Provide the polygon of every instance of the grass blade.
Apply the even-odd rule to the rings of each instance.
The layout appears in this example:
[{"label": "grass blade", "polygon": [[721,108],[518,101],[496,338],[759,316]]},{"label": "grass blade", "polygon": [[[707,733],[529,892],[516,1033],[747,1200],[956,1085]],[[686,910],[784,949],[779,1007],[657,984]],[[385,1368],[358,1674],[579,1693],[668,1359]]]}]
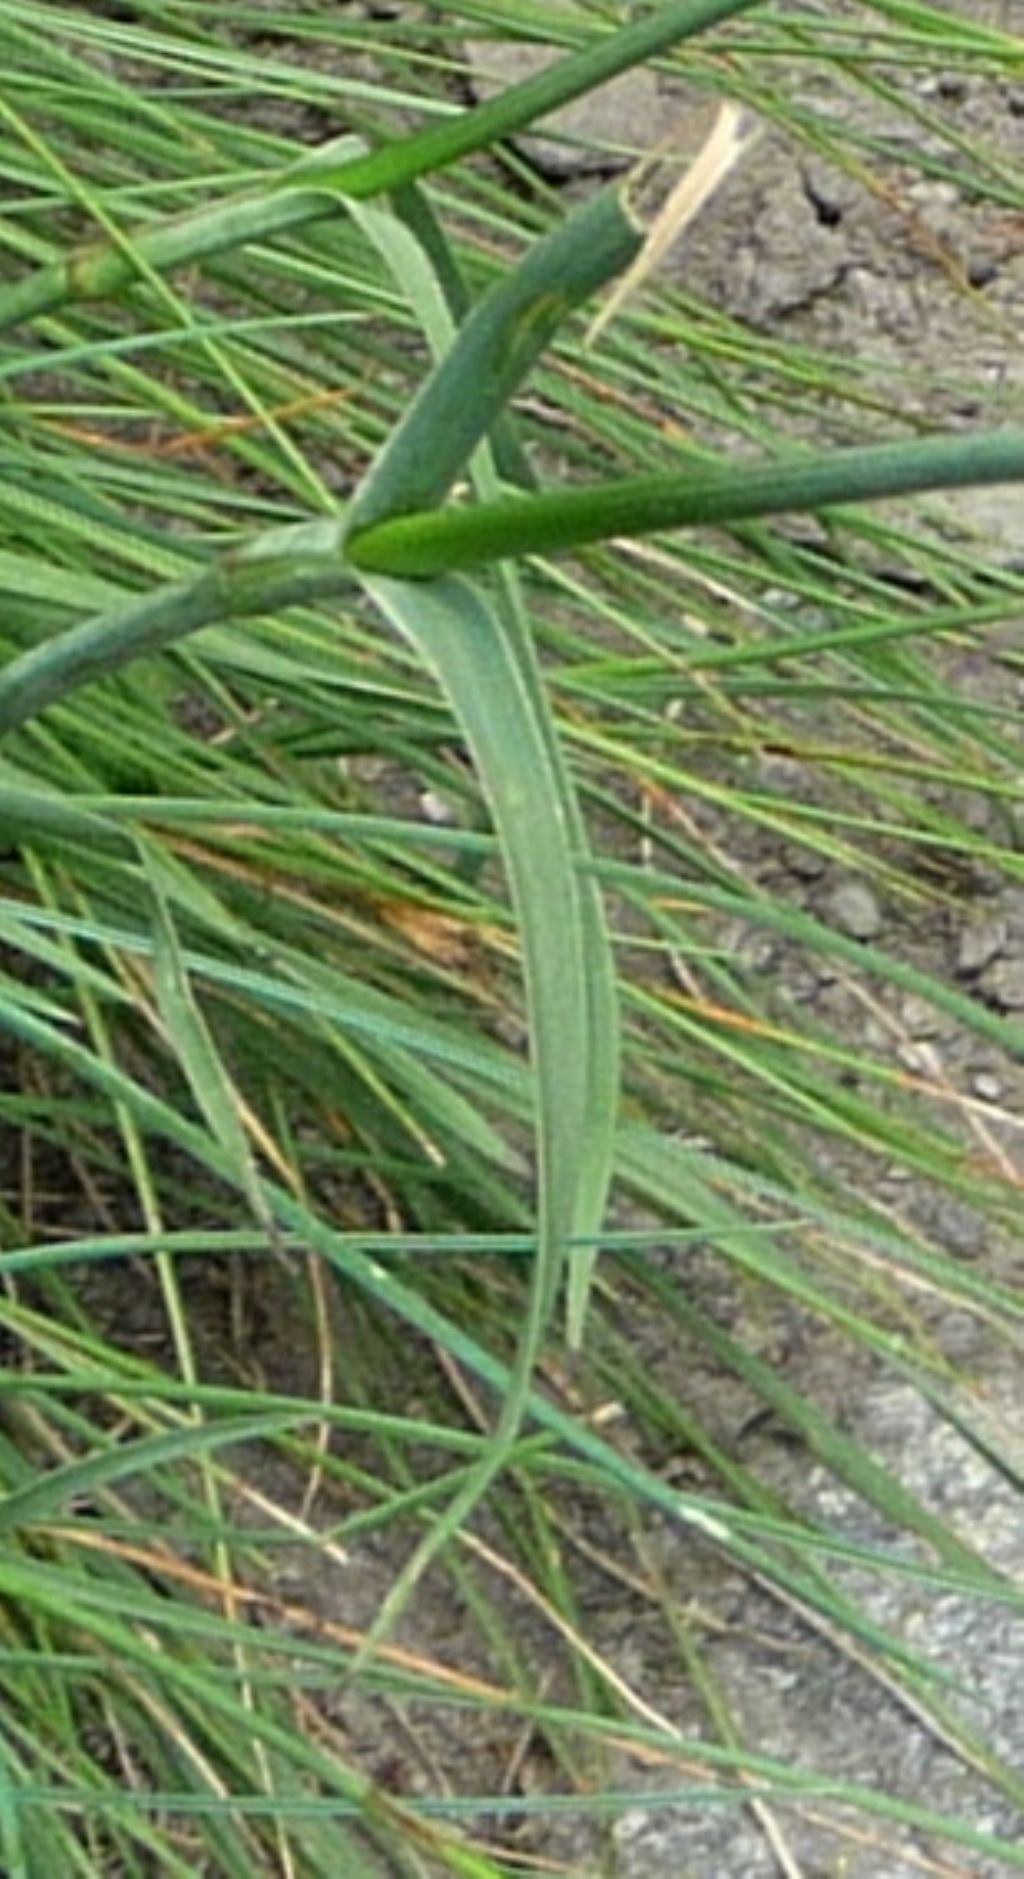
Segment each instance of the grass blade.
[{"label": "grass blade", "polygon": [[255,1217],[273,1238],[273,1223],[262,1196],[257,1169],[242,1118],[242,1107],[239,1095],[222,1060],[203,1013],[195,996],[174,925],[157,854],[140,842],[142,862],[151,895],[154,942],[154,978],[158,1009],[170,1043],[205,1121],[231,1163],[239,1189],[244,1195]]},{"label": "grass blade", "polygon": [[356,532],[393,516],[440,503],[477,444],[485,437],[570,312],[629,263],[640,249],[641,231],[627,213],[621,191],[609,189],[576,210],[529,250],[521,265],[497,283],[470,314],[451,347],[392,434],[352,504],[348,526]]},{"label": "grass blade", "polygon": [[[438,363],[421,396],[388,445],[356,505],[357,514],[403,506],[419,490],[421,500],[438,500],[472,450],[471,477],[479,501],[493,500],[498,492],[495,458],[502,448],[516,470],[519,450],[504,405],[553,332],[561,315],[623,265],[640,241],[614,192],[606,192],[533,249],[514,275],[500,282],[456,335],[453,319],[466,314],[466,305],[445,237],[419,193],[409,188],[393,213],[357,207],[354,213],[388,260],[421,318]],[[568,1254],[567,1335],[571,1347],[579,1348],[597,1249],[591,1242],[602,1224],[612,1166],[620,1049],[616,971],[598,883],[583,867],[589,851],[587,830],[547,699],[520,587],[511,570],[503,569],[502,618],[508,656],[515,664],[536,725],[546,746],[552,795],[576,851],[584,952],[581,962],[588,1006],[589,1072],[573,1233],[578,1242]]]},{"label": "grass blade", "polygon": [[927,439],[830,451],[734,467],[695,467],[682,475],[655,476],[537,495],[517,495],[485,507],[407,514],[352,534],[348,545],[352,564],[365,571],[415,579],[480,566],[507,557],[560,552],[620,536],[639,536],[683,527],[719,525],[797,510],[807,511],[934,490],[1024,480],[1024,430],[1008,428],[969,437],[942,435]]},{"label": "grass blade", "polygon": [[475,590],[452,580],[427,586],[374,580],[367,587],[385,614],[427,659],[447,694],[474,757],[502,845],[521,932],[530,1034],[536,1081],[537,1248],[516,1360],[491,1444],[454,1501],[417,1550],[384,1603],[366,1644],[367,1655],[396,1618],[430,1561],[465,1519],[507,1461],[529,1406],[533,1373],[565,1266],[567,1244],[577,1226],[587,1127],[596,1121],[601,1142],[612,1142],[618,1086],[608,1079],[595,1093],[595,1072],[614,1067],[614,1057],[594,1053],[590,1033],[593,1010],[586,988],[594,932],[586,914],[572,842],[551,760],[552,730],[540,720],[539,694],[524,681],[522,666],[501,622]]}]

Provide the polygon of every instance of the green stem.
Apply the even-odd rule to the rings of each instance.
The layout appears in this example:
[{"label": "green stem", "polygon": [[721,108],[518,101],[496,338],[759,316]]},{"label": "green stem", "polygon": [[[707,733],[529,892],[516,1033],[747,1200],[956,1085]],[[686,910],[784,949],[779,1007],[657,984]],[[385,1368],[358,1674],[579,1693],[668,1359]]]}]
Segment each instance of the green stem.
[{"label": "green stem", "polygon": [[0,736],[11,730],[87,681],[215,622],[330,598],[350,587],[352,569],[420,579],[513,556],[565,550],[618,535],[638,535],[677,527],[732,522],[758,515],[819,508],[930,490],[1024,480],[1024,429],[1010,428],[969,437],[938,437],[694,474],[639,479],[542,496],[520,496],[471,508],[427,511],[379,523],[349,538],[341,555],[342,523],[332,520],[281,530],[245,552],[227,557],[192,581],[164,589],[93,618],[13,660],[0,673]]},{"label": "green stem", "polygon": [[625,480],[596,487],[508,498],[496,503],[403,515],[351,535],[346,548],[352,565],[362,570],[409,578],[422,578],[523,555],[552,553],[619,536],[634,537],[687,526],[723,524],[795,510],[813,511],[832,506],[949,488],[1024,480],[1024,429],[1008,428],[975,436],[931,438],[788,457],[780,460]]},{"label": "green stem", "polygon": [[136,658],[151,656],[196,631],[228,619],[276,611],[329,598],[352,587],[352,575],[340,553],[340,523],[327,521],[274,532],[281,553],[265,556],[251,550],[225,556],[193,578],[125,602],[35,646],[0,669],[0,738],[87,682],[117,670]]},{"label": "green stem", "polygon": [[336,203],[313,187],[278,187],[256,197],[237,197],[192,214],[177,217],[131,235],[130,246],[99,242],[80,247],[39,269],[0,295],[0,332],[70,303],[109,297],[147,272],[162,274],[247,243],[266,240],[289,229],[326,217],[336,211]]},{"label": "green stem", "polygon": [[624,71],[669,51],[674,45],[753,7],[759,0],[671,0],[671,4],[658,4],[638,20],[507,89],[488,102],[402,142],[392,144],[346,165],[322,168],[316,155],[305,174],[349,195],[366,196],[392,190],[427,173],[449,167],[466,156],[517,133],[580,96],[595,90]]},{"label": "green stem", "polygon": [[354,499],[349,514],[349,528],[355,529],[440,503],[478,444],[487,436],[531,368],[571,312],[633,259],[643,238],[614,188],[585,203],[529,249],[523,260],[486,293],[461,326],[450,349],[433,370],[378,457]]},{"label": "green stem", "polygon": [[369,153],[339,158],[335,142],[275,176],[258,197],[239,197],[135,233],[119,244],[92,243],[40,269],[0,297],[0,330],[73,301],[109,296],[138,278],[140,271],[162,272],[336,213],[339,197],[364,198],[398,189],[417,178],[443,168],[518,131],[628,69],[667,51],[676,43],[750,8],[757,0],[678,0],[655,8],[650,15],[511,88],[493,100],[443,123]]}]

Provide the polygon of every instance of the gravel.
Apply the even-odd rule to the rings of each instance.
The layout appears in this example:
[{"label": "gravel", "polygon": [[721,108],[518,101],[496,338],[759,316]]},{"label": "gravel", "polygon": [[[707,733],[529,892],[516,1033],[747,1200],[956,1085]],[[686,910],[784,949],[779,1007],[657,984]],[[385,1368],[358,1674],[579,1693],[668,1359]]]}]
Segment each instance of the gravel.
[{"label": "gravel", "polygon": [[876,895],[868,883],[851,878],[837,885],[829,895],[826,905],[826,914],[831,924],[848,936],[863,941],[874,940],[882,929],[882,912]]}]

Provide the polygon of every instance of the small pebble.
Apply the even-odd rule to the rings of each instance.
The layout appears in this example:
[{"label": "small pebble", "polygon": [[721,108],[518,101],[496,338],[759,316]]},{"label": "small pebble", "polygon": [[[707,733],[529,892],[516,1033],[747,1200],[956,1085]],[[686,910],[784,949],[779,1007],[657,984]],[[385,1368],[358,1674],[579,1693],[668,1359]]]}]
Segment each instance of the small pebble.
[{"label": "small pebble", "polygon": [[971,975],[980,972],[1003,951],[1007,943],[1007,926],[1005,920],[996,916],[970,920],[960,933],[956,955],[956,969],[960,974]]},{"label": "small pebble", "polygon": [[972,1086],[975,1094],[984,1100],[993,1102],[998,1100],[1003,1092],[1003,1085],[1001,1079],[992,1072],[983,1071],[976,1073],[972,1079]]},{"label": "small pebble", "polygon": [[450,804],[436,792],[428,789],[422,792],[419,799],[422,817],[428,822],[438,826],[451,825],[455,819]]},{"label": "small pebble", "polygon": [[731,954],[744,967],[755,972],[768,972],[775,964],[779,954],[778,938],[770,933],[739,920],[731,923],[723,936],[724,949]]},{"label": "small pebble", "polygon": [[911,1044],[900,1047],[897,1053],[898,1060],[902,1067],[914,1074],[926,1073],[931,1070],[934,1060],[933,1052],[927,1044]]},{"label": "small pebble", "polygon": [[892,1049],[892,1031],[874,1018],[869,1017],[864,1020],[861,1032],[861,1042],[866,1049],[882,1053]]},{"label": "small pebble", "polygon": [[965,1204],[948,1200],[936,1215],[935,1224],[938,1236],[949,1251],[963,1258],[976,1258],[984,1251],[988,1236],[986,1224],[976,1212]]},{"label": "small pebble", "polygon": [[968,93],[968,82],[965,74],[954,71],[941,71],[926,77],[920,85],[920,96],[927,98],[937,97],[949,103],[961,102]]},{"label": "small pebble", "polygon": [[899,1013],[902,1024],[912,1038],[928,1038],[936,1035],[942,1028],[941,1017],[929,1000],[922,996],[911,994],[901,1001]]},{"label": "small pebble", "polygon": [[878,901],[872,889],[864,882],[849,880],[837,886],[830,896],[827,905],[827,912],[833,924],[852,938],[865,941],[875,938],[881,930],[882,916]]},{"label": "small pebble", "polygon": [[815,880],[823,874],[827,865],[825,857],[815,850],[794,844],[785,853],[784,864],[791,873],[802,879]]},{"label": "small pebble", "polygon": [[754,932],[747,937],[737,949],[737,955],[742,964],[755,972],[764,973],[772,969],[776,964],[779,954],[778,944],[772,934]]},{"label": "small pebble", "polygon": [[1007,1010],[1024,1010],[1024,958],[1009,958],[996,961],[985,974],[982,983],[984,991],[998,1005]]}]

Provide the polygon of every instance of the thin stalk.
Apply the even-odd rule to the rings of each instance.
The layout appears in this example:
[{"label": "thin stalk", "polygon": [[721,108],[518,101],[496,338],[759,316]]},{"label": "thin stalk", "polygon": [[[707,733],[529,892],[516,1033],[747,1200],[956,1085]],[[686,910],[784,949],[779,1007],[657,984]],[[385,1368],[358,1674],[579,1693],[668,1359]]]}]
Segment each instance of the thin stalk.
[{"label": "thin stalk", "polygon": [[[95,615],[10,661],[0,674],[0,737],[93,679],[115,671],[139,657],[150,656],[210,624],[332,598],[352,587],[352,575],[340,557],[340,524],[326,521],[275,532],[284,553],[266,558],[243,551],[225,556],[191,579],[160,588]],[[315,542],[320,552],[306,553],[303,545]]]},{"label": "thin stalk", "polygon": [[633,261],[641,246],[642,230],[629,216],[621,191],[612,189],[583,204],[531,248],[521,263],[500,280],[479,301],[401,419],[355,497],[348,518],[352,529],[440,503],[475,449],[507,407],[516,390],[572,311]]},{"label": "thin stalk", "polygon": [[1024,480],[1024,429],[1008,428],[972,436],[939,436],[881,445],[840,449],[726,468],[693,468],[680,475],[657,475],[537,495],[516,495],[492,504],[407,514],[352,535],[346,547],[352,564],[364,571],[418,579],[523,555],[554,553],[621,536],[636,537],[682,527],[731,523],[796,510],[806,511],[933,490]]}]

